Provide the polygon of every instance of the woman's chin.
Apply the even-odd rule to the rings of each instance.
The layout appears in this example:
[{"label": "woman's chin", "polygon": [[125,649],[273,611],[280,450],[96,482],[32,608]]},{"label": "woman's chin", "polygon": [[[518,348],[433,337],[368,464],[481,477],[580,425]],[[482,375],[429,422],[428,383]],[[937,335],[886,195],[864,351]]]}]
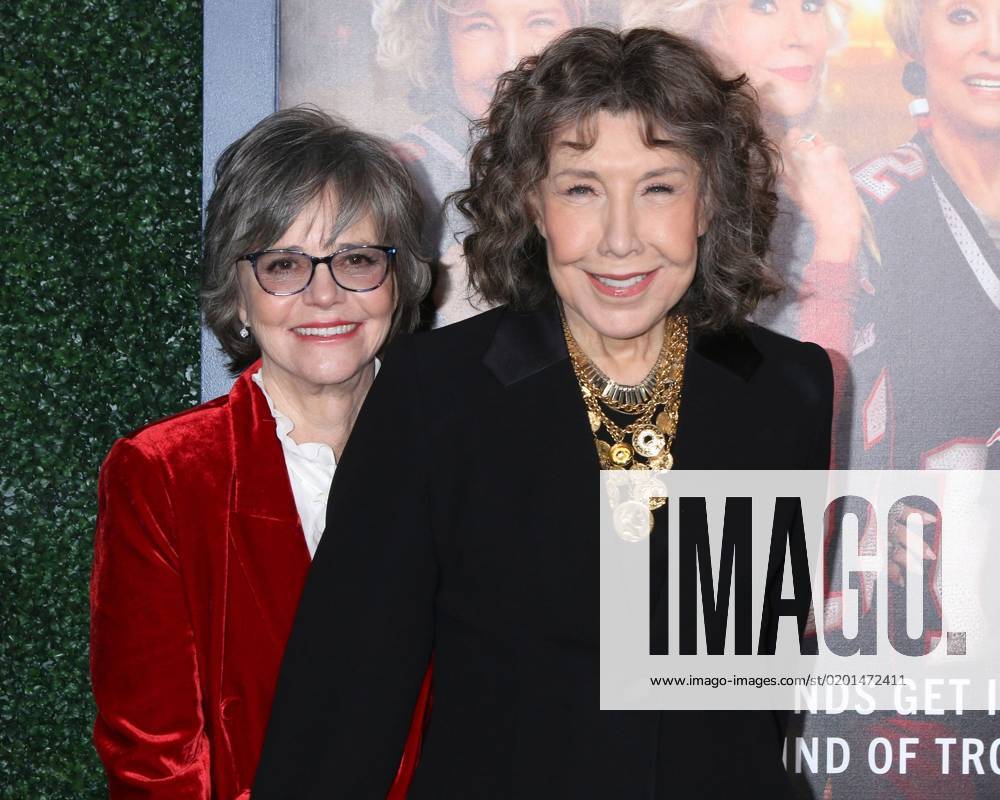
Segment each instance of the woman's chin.
[{"label": "woman's chin", "polygon": [[808,124],[815,114],[818,106],[818,93],[802,94],[798,92],[789,92],[780,94],[776,93],[769,98],[764,110],[765,122],[770,121],[774,127],[780,127],[786,130],[793,127],[802,127]]},{"label": "woman's chin", "polygon": [[597,309],[582,315],[584,323],[602,338],[625,341],[638,338],[650,333],[662,322],[663,314],[653,311],[645,312],[640,309],[615,309],[611,310]]}]

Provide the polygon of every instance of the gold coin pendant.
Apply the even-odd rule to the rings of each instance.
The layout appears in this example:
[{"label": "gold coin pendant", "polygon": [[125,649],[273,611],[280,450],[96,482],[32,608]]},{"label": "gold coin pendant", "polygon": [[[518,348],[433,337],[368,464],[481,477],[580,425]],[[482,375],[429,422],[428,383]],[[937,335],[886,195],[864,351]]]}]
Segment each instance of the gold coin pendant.
[{"label": "gold coin pendant", "polygon": [[670,450],[662,453],[657,457],[650,460],[651,469],[664,471],[672,469],[674,459]]},{"label": "gold coin pendant", "polygon": [[602,468],[609,468],[610,456],[609,458],[610,445],[606,442],[598,439],[596,442],[596,447],[599,460]]},{"label": "gold coin pendant", "polygon": [[632,443],[636,452],[647,458],[653,458],[659,455],[663,451],[665,444],[665,437],[663,432],[657,428],[652,426],[647,426],[641,428],[634,433],[632,437]]},{"label": "gold coin pendant", "polygon": [[632,459],[632,450],[627,444],[620,442],[611,447],[609,453],[609,458],[613,467],[624,468]]},{"label": "gold coin pendant", "polygon": [[614,509],[612,516],[613,525],[616,535],[621,539],[628,542],[636,542],[641,541],[649,536],[654,524],[654,519],[649,509],[637,501],[629,500],[621,504]]},{"label": "gold coin pendant", "polygon": [[673,416],[668,411],[664,410],[658,414],[655,421],[656,427],[666,435],[671,437],[675,432],[676,426],[676,422]]}]

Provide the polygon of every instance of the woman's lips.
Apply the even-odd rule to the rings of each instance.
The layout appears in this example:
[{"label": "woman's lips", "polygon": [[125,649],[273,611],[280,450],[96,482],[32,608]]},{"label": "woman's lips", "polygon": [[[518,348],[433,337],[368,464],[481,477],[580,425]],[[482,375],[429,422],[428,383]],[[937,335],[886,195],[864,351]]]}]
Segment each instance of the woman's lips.
[{"label": "woman's lips", "polygon": [[624,275],[607,275],[586,273],[595,289],[602,294],[613,297],[631,297],[642,293],[648,286],[656,274],[656,270],[643,273],[632,273]]},{"label": "woman's lips", "polygon": [[815,71],[814,67],[810,66],[794,66],[782,68],[772,68],[768,71],[793,82],[805,83],[811,81]]},{"label": "woman's lips", "polygon": [[361,323],[353,322],[338,322],[331,323],[310,323],[295,327],[291,330],[298,338],[309,341],[340,341],[352,337],[361,328]]},{"label": "woman's lips", "polygon": [[964,83],[968,86],[972,94],[978,97],[993,99],[1000,98],[1000,75],[986,74],[978,74],[969,76],[964,79]]}]

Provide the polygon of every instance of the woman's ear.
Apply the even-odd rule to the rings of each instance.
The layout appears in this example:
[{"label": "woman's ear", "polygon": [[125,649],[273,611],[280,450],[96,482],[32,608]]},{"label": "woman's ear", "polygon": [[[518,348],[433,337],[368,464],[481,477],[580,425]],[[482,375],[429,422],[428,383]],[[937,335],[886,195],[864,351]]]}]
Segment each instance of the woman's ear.
[{"label": "woman's ear", "polygon": [[530,190],[527,194],[528,210],[536,229],[543,238],[547,238],[544,221],[544,214],[542,208],[542,202],[537,187]]},{"label": "woman's ear", "polygon": [[707,230],[713,215],[711,208],[711,204],[707,199],[703,192],[699,198],[698,208],[697,229],[698,238],[703,236]]},{"label": "woman's ear", "polygon": [[246,297],[246,291],[242,280],[237,279],[237,294],[238,298],[237,307],[237,317],[241,325],[248,326],[250,322],[248,311],[248,305]]}]

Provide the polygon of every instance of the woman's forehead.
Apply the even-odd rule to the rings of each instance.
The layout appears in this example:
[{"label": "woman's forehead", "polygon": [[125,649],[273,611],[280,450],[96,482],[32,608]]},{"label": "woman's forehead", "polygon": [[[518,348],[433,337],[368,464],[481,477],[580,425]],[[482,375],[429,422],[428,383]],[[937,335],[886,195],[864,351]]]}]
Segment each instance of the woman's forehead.
[{"label": "woman's forehead", "polygon": [[636,151],[641,149],[668,154],[674,159],[679,157],[688,158],[684,149],[666,125],[650,120],[635,111],[615,114],[603,110],[597,113],[567,123],[556,129],[550,140],[549,151],[550,160],[557,157],[565,159],[588,153],[625,149]]},{"label": "woman's forehead", "polygon": [[431,0],[438,8],[446,13],[465,16],[477,13],[491,13],[495,11],[508,9],[512,6],[524,6],[522,10],[534,14],[548,13],[562,11],[572,15],[577,13],[583,0]]},{"label": "woman's forehead", "polygon": [[361,198],[345,197],[342,202],[334,186],[329,185],[306,202],[284,233],[283,237],[296,234],[304,238],[324,241],[327,246],[334,246],[346,231],[361,233],[366,240],[378,235],[377,215],[368,203]]}]

